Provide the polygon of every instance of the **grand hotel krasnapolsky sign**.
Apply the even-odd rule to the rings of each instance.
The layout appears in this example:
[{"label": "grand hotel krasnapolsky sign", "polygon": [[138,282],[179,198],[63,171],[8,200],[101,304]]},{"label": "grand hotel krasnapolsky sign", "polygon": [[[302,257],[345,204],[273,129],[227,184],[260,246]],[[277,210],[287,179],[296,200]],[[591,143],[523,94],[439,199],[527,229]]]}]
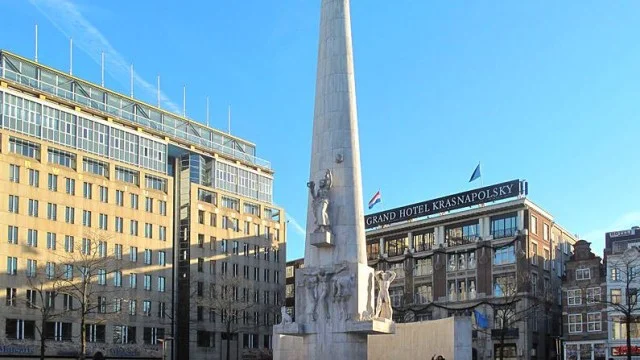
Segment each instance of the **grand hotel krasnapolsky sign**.
[{"label": "grand hotel krasnapolsky sign", "polygon": [[480,204],[518,196],[527,194],[528,190],[527,181],[513,180],[505,182],[439,198],[409,205],[365,216],[365,228],[372,228],[378,226],[404,221],[411,219],[462,208]]}]

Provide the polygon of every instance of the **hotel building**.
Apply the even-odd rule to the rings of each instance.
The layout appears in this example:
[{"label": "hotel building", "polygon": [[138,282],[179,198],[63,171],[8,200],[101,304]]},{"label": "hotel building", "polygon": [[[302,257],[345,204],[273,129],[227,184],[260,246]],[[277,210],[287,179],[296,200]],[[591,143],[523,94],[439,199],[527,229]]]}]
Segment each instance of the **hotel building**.
[{"label": "hotel building", "polygon": [[[397,275],[389,290],[396,322],[410,322],[445,318],[451,316],[471,316],[473,323],[473,359],[497,359],[502,348],[503,359],[553,359],[560,353],[562,281],[565,263],[571,254],[575,238],[555,221],[553,216],[526,198],[527,182],[516,180],[504,183],[365,216],[368,263],[377,270],[394,270]],[[476,311],[488,324],[476,322]],[[296,282],[287,278],[287,284]]]},{"label": "hotel building", "polygon": [[[0,274],[0,281],[6,289],[6,300],[0,310],[0,357],[39,356],[41,332],[46,339],[47,356],[75,356],[80,348],[81,326],[78,308],[84,308],[72,294],[58,293],[53,283],[59,279],[73,285],[90,272],[91,264],[100,264],[93,276],[84,329],[88,355],[149,359],[171,354],[174,359],[208,359],[226,356],[225,339],[231,339],[230,351],[243,353],[267,351],[271,344],[271,325],[278,319],[273,308],[284,302],[285,234],[284,211],[273,204],[273,171],[269,162],[257,157],[254,144],[13,54],[0,51],[0,251],[6,270]],[[210,289],[232,277],[236,300],[252,304],[239,313],[233,309],[221,309],[211,300],[206,308],[207,298],[216,294]],[[40,327],[42,307],[50,308],[57,315]],[[232,317],[230,329],[224,325]]]}]

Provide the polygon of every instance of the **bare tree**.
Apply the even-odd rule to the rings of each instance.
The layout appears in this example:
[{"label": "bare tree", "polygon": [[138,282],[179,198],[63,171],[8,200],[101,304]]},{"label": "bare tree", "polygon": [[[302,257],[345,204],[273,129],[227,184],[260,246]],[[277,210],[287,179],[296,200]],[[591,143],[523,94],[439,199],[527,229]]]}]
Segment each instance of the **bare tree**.
[{"label": "bare tree", "polygon": [[51,262],[46,264],[45,268],[39,268],[35,274],[28,274],[27,278],[29,295],[26,300],[26,307],[38,310],[39,316],[39,322],[37,322],[35,327],[40,339],[40,359],[45,360],[46,340],[46,333],[45,335],[46,324],[57,318],[64,316],[69,312],[65,309],[57,309],[55,305],[56,296],[59,292],[57,286],[62,278],[63,274],[60,269],[56,264]]},{"label": "bare tree", "polygon": [[[107,278],[115,269],[113,259],[107,255],[107,243],[110,238],[106,234],[99,232],[86,232],[81,242],[74,244],[70,251],[60,254],[60,265],[62,269],[62,275],[56,281],[55,287],[62,293],[68,294],[79,307],[73,310],[79,317],[81,330],[80,337],[79,359],[84,360],[86,356],[86,322],[91,314],[106,314],[106,303],[102,301],[104,294],[108,292],[106,285]],[[99,316],[92,316],[98,319]]]},{"label": "bare tree", "polygon": [[[510,329],[517,329],[518,324],[527,320],[538,321],[542,317],[548,316],[551,312],[554,303],[553,292],[548,288],[539,286],[539,278],[529,273],[522,273],[518,275],[512,274],[496,278],[494,289],[494,298],[490,301],[486,303],[493,311],[494,317],[494,330],[498,330],[499,342],[500,348],[496,356],[497,359],[504,360],[504,344]],[[491,336],[490,330],[486,333]]]},{"label": "bare tree", "polygon": [[230,345],[231,337],[239,331],[241,327],[239,324],[241,321],[240,316],[256,306],[255,300],[255,292],[250,286],[251,282],[243,282],[240,278],[222,275],[214,277],[215,281],[205,285],[205,282],[196,282],[193,287],[194,293],[195,305],[203,309],[197,311],[204,311],[204,309],[208,309],[211,315],[221,319],[226,339],[226,359],[230,360]]}]

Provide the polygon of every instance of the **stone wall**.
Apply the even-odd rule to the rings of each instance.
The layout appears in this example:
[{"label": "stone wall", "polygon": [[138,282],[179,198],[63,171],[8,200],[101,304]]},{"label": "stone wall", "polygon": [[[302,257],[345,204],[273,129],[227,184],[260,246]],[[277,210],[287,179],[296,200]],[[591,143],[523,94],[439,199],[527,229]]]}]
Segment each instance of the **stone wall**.
[{"label": "stone wall", "polygon": [[[447,360],[467,360],[472,358],[472,333],[471,321],[469,317],[450,317],[444,319],[410,323],[396,324],[396,333],[391,335],[369,335],[367,360],[377,360],[430,359],[434,356],[441,355]],[[303,337],[274,334],[274,359],[285,360],[304,360]]]},{"label": "stone wall", "polygon": [[396,333],[392,335],[370,335],[368,346],[368,360],[375,360],[392,359],[396,360],[405,359],[430,359],[434,356],[441,355],[447,360],[471,360],[472,348],[471,320],[467,317],[450,317],[444,319],[420,322],[396,324]]}]

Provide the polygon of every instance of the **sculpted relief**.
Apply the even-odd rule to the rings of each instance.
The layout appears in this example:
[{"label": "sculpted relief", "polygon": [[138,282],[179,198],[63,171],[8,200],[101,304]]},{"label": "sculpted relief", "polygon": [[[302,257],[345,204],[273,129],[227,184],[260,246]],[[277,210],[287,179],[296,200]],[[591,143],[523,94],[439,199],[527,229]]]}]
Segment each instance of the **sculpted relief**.
[{"label": "sculpted relief", "polygon": [[375,278],[377,281],[379,289],[378,294],[376,307],[375,318],[390,319],[391,321],[393,312],[392,307],[391,301],[389,293],[389,288],[396,276],[395,272],[387,270],[388,271],[375,271]]},{"label": "sculpted relief", "polygon": [[305,279],[304,284],[307,290],[306,303],[306,311],[309,317],[314,321],[318,320],[318,306],[322,311],[324,316],[327,320],[331,318],[329,307],[329,301],[328,297],[333,294],[334,298],[334,302],[337,302],[336,291],[339,291],[339,303],[348,302],[351,293],[351,289],[344,289],[350,283],[342,278],[338,278],[339,284],[332,282],[333,276],[347,269],[346,265],[342,265],[337,268],[329,270],[323,269],[313,270],[304,274]]}]

